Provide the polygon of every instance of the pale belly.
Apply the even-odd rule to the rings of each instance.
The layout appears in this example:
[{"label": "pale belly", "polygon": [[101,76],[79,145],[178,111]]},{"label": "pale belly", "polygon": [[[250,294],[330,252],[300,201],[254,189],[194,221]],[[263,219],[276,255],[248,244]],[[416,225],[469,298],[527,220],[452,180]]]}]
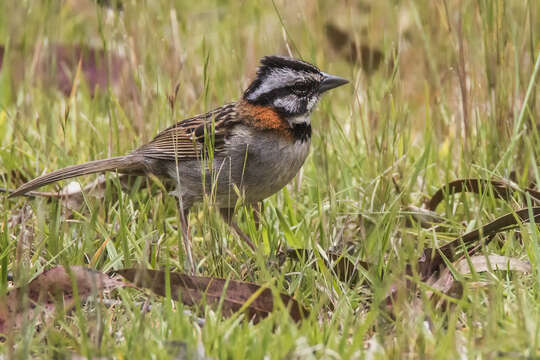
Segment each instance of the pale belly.
[{"label": "pale belly", "polygon": [[202,200],[205,192],[209,199],[219,207],[226,208],[233,208],[239,198],[248,203],[254,203],[262,200],[276,193],[291,181],[300,170],[309,152],[310,141],[296,141],[266,133],[266,134],[255,133],[245,129],[245,133],[233,135],[226,146],[226,156],[214,160],[210,170],[201,171],[200,162],[193,161],[181,164],[179,169],[181,184],[176,194],[182,195],[187,208],[193,203]]}]

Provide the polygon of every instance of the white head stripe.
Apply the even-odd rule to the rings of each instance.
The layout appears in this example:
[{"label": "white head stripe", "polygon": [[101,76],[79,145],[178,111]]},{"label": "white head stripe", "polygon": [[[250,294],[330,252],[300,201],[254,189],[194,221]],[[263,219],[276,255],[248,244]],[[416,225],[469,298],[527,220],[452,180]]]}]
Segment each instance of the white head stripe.
[{"label": "white head stripe", "polygon": [[284,87],[292,85],[300,78],[310,75],[306,72],[302,71],[298,71],[286,68],[276,68],[271,71],[263,80],[259,87],[248,96],[247,100],[253,100],[257,99],[261,95],[267,93],[275,89]]}]

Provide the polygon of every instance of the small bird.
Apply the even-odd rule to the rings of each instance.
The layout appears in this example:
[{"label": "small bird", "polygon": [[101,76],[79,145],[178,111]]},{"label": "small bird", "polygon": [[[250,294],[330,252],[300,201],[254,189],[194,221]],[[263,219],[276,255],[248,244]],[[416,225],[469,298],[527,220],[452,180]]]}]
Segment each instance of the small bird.
[{"label": "small bird", "polygon": [[[182,231],[186,242],[190,244],[186,218],[189,210],[193,204],[202,200],[205,194],[210,195],[226,220],[253,249],[253,244],[230,219],[238,198],[247,204],[255,204],[277,192],[293,179],[302,166],[309,152],[312,130],[310,120],[310,115],[324,92],[349,82],[345,79],[322,72],[315,66],[297,59],[280,56],[267,56],[262,58],[255,79],[244,92],[241,100],[225,105],[206,113],[179,122],[160,132],[154,139],[127,155],[89,162],[60,169],[36,178],[24,184],[8,196],[18,196],[45,185],[61,180],[94,173],[110,171],[133,175],[151,174],[170,180],[175,188],[173,193],[178,199]],[[188,258],[192,254],[188,248]]]}]

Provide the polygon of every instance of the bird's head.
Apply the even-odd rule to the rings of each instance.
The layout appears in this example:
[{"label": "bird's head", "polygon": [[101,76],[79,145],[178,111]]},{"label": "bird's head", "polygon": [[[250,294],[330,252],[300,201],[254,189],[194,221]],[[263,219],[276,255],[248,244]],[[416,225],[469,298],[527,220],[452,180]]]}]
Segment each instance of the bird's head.
[{"label": "bird's head", "polygon": [[300,60],[279,56],[267,56],[261,59],[261,64],[258,69],[256,78],[250,85],[244,93],[243,98],[252,105],[266,106],[271,108],[288,121],[291,127],[299,123],[309,123],[309,116],[323,93],[329,90],[348,83],[348,80],[322,72],[315,66]]}]

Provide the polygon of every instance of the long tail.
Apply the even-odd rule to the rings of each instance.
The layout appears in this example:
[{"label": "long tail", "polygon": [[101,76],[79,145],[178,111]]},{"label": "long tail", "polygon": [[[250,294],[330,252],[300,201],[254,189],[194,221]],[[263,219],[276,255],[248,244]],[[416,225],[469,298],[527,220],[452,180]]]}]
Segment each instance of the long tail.
[{"label": "long tail", "polygon": [[78,165],[69,166],[38,177],[24,184],[14,191],[7,197],[13,197],[22,195],[28,192],[48,184],[61,180],[100,172],[113,171],[117,171],[122,173],[137,172],[144,171],[144,165],[142,159],[136,155],[126,155],[102,160],[92,161]]}]

